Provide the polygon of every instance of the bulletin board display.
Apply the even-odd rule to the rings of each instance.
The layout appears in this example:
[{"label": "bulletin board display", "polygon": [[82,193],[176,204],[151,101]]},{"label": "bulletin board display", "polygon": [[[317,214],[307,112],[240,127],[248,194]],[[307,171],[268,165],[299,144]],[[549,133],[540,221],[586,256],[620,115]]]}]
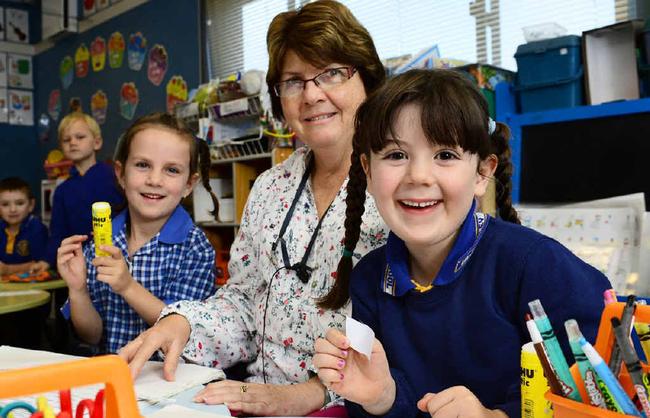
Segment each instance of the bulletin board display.
[{"label": "bulletin board display", "polygon": [[[43,135],[44,149],[56,148],[57,144],[56,129],[61,119],[72,110],[78,109],[94,116],[99,123],[104,141],[103,147],[97,155],[100,160],[111,159],[118,138],[136,118],[155,111],[166,111],[169,100],[167,85],[174,77],[182,77],[189,86],[199,85],[200,63],[198,30],[197,26],[198,2],[177,2],[173,0],[159,0],[146,3],[84,33],[63,39],[57,45],[34,58],[36,90],[34,118],[39,119],[44,117],[49,120],[48,132]],[[179,30],[169,30],[175,26]]]}]

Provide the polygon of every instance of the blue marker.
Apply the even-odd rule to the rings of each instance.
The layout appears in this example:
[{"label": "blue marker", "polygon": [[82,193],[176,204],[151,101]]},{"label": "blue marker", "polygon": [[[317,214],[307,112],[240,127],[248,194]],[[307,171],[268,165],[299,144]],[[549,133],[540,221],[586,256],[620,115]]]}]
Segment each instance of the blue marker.
[{"label": "blue marker", "polygon": [[542,336],[548,357],[551,364],[557,375],[559,383],[563,388],[565,395],[570,398],[577,401],[582,402],[577,386],[570,372],[568,365],[550,322],[543,308],[539,299],[537,299],[528,303],[536,324]]},{"label": "blue marker", "polygon": [[627,415],[642,416],[636,408],[612,372],[591,344],[587,342],[584,338],[581,338],[579,342],[585,354],[601,379],[605,382],[611,394]]}]

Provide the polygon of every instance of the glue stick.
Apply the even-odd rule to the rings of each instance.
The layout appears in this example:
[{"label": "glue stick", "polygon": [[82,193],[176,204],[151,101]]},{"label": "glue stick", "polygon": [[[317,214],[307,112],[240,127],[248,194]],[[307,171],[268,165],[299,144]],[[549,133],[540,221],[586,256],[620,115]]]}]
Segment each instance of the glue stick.
[{"label": "glue stick", "polygon": [[109,203],[105,202],[95,202],[92,206],[92,224],[96,256],[109,256],[110,254],[99,249],[101,245],[112,245],[112,237],[111,208]]}]

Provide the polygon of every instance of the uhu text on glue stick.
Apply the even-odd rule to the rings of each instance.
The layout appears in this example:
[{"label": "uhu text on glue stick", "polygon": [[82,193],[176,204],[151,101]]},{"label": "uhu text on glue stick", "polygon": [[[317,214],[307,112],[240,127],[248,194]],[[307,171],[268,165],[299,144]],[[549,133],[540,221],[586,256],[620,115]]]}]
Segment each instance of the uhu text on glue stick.
[{"label": "uhu text on glue stick", "polygon": [[100,245],[112,245],[112,234],[111,211],[110,203],[105,202],[95,202],[92,206],[92,224],[96,256],[110,256],[107,252],[100,250]]},{"label": "uhu text on glue stick", "polygon": [[521,395],[522,407],[521,414],[522,418],[541,418],[553,416],[552,406],[550,402],[545,399],[544,395],[549,389],[548,383],[543,371],[543,369],[532,342],[523,345],[521,353]]}]

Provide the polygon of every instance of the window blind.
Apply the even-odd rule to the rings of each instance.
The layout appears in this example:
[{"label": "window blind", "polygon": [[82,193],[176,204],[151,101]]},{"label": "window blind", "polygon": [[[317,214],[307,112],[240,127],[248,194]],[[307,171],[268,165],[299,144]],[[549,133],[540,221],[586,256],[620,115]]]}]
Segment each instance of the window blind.
[{"label": "window blind", "polygon": [[[523,28],[542,23],[554,22],[565,28],[568,34],[580,34],[584,31],[631,18],[634,11],[628,0],[431,0],[341,0],[370,32],[382,59],[417,53],[434,45],[438,46],[441,57],[492,64],[516,71],[514,54],[518,45],[525,43]],[[223,76],[238,70],[266,69],[268,60],[265,36],[271,19],[279,12],[299,7],[306,2],[299,0],[206,0],[207,52],[210,57],[210,77]]]}]

